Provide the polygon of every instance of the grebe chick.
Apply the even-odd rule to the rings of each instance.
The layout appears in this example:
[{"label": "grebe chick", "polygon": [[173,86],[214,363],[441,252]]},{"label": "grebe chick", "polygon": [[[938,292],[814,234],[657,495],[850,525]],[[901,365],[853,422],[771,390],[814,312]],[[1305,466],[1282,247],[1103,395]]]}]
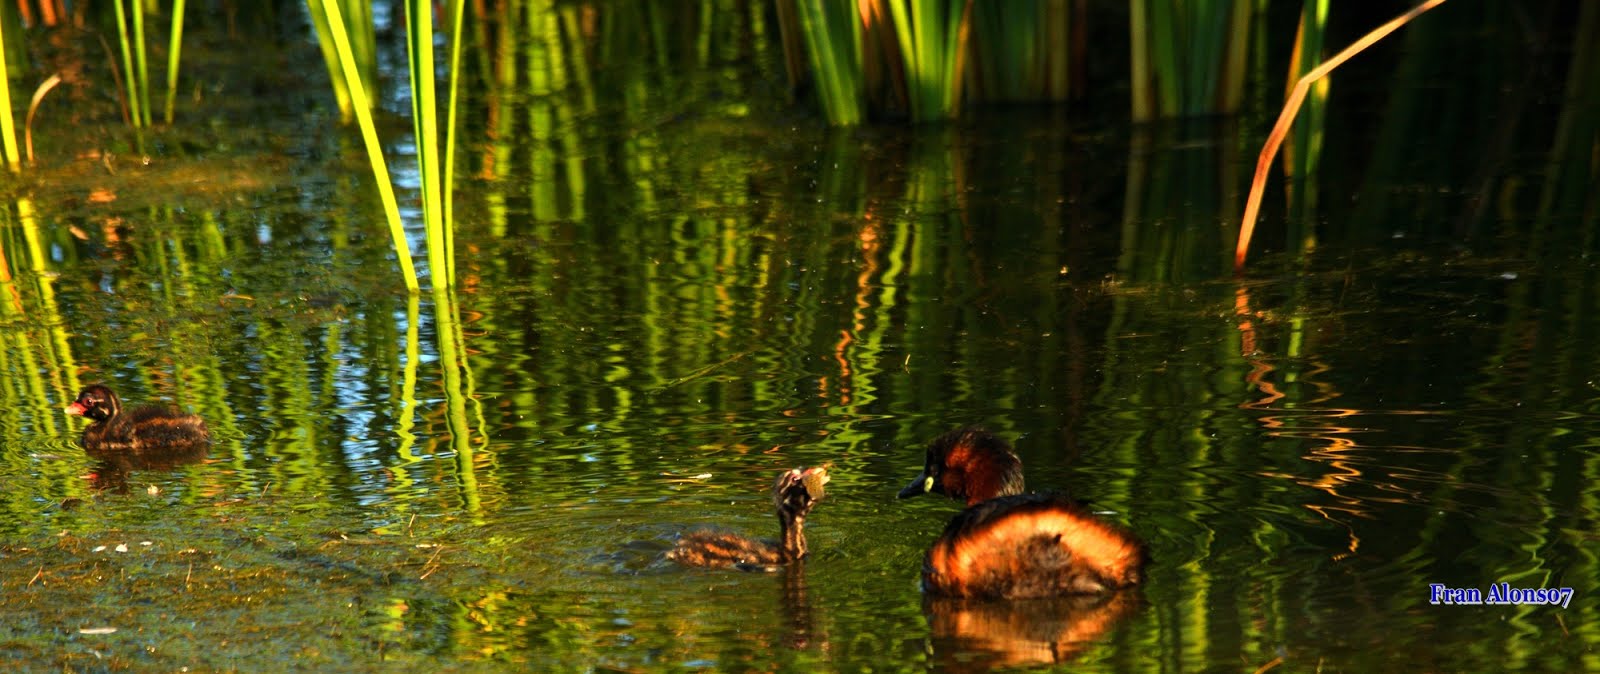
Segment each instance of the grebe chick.
[{"label": "grebe chick", "polygon": [[1022,494],[1022,465],[1005,441],[979,428],[962,428],[939,437],[929,445],[924,472],[900,493],[901,498],[931,491],[967,501],[970,506],[952,520],[925,557],[922,586],[930,594],[955,597],[1020,598],[1103,593],[1140,583],[1147,554],[1143,543],[1122,528],[1098,518],[1062,494]]},{"label": "grebe chick", "polygon": [[750,570],[772,570],[779,566],[804,558],[808,552],[803,533],[804,519],[824,494],[824,485],[830,480],[825,466],[806,469],[798,468],[782,472],[773,485],[773,500],[780,526],[781,537],[778,541],[752,539],[734,534],[711,531],[695,532],[681,537],[675,547],[666,554],[667,558],[686,565],[716,568],[735,567]]},{"label": "grebe chick", "polygon": [[91,385],[82,390],[75,401],[65,407],[68,414],[84,416],[94,422],[83,431],[82,443],[86,451],[93,453],[123,452],[140,453],[148,451],[209,445],[209,431],[200,417],[163,406],[140,406],[124,411],[120,399],[105,385]]}]

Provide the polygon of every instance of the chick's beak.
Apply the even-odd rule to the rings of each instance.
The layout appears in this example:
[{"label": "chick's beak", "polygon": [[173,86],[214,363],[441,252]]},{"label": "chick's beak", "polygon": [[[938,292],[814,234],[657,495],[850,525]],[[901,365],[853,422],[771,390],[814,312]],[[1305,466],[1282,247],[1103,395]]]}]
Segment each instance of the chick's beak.
[{"label": "chick's beak", "polygon": [[65,407],[65,410],[68,414],[82,416],[87,411],[87,407],[80,402],[74,401]]}]

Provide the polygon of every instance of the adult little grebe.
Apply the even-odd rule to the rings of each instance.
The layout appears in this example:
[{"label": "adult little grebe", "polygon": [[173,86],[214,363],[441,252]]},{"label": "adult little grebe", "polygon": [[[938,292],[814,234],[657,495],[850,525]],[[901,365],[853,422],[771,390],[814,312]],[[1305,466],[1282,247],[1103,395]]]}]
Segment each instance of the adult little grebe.
[{"label": "adult little grebe", "polygon": [[129,452],[138,453],[155,449],[167,449],[209,444],[209,433],[203,420],[197,416],[158,406],[142,406],[124,411],[118,397],[104,385],[92,385],[82,390],[75,401],[66,407],[67,413],[83,416],[94,421],[83,433],[82,443],[89,452]]},{"label": "adult little grebe", "polygon": [[923,586],[928,593],[947,596],[1016,598],[1101,593],[1139,583],[1146,556],[1145,546],[1131,534],[1094,516],[1070,498],[1054,494],[1023,494],[1022,464],[1005,441],[978,428],[962,428],[942,435],[929,445],[924,471],[898,494],[902,498],[930,492],[966,500],[969,507],[952,520],[926,556],[923,574]]},{"label": "adult little grebe", "polygon": [[665,557],[687,565],[710,567],[735,567],[751,570],[769,570],[803,558],[808,553],[803,533],[804,519],[824,493],[824,486],[830,479],[824,466],[807,469],[791,469],[780,474],[773,487],[773,499],[780,525],[781,539],[777,541],[756,540],[723,532],[695,532],[682,537]]}]

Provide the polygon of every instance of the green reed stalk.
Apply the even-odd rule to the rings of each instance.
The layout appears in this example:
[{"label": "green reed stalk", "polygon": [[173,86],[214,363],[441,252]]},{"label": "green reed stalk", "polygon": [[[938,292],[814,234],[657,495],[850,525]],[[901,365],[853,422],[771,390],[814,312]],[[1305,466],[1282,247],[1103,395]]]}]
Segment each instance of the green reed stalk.
[{"label": "green reed stalk", "polygon": [[1156,115],[1153,93],[1153,71],[1151,39],[1152,35],[1152,27],[1148,9],[1145,3],[1139,0],[1129,2],[1130,24],[1131,111],[1134,120],[1145,120],[1154,119]]},{"label": "green reed stalk", "polygon": [[446,117],[446,142],[443,160],[442,202],[440,206],[442,214],[444,257],[446,261],[446,282],[453,286],[455,282],[453,207],[454,170],[457,140],[457,116],[462,68],[461,59],[465,0],[453,0],[451,10],[451,60],[449,68],[450,88]]},{"label": "green reed stalk", "polygon": [[142,60],[142,41],[137,44],[137,50],[133,41],[133,37],[129,35],[128,21],[122,0],[113,0],[114,12],[117,24],[123,70],[128,75],[125,82],[130,123],[135,128],[143,128],[145,117],[139,105],[144,99],[139,94],[142,80],[135,69],[134,52],[141,51],[140,60]]},{"label": "green reed stalk", "polygon": [[1258,157],[1235,248],[1234,269],[1236,274],[1242,272],[1260,206],[1269,167],[1281,143],[1300,109],[1300,105],[1315,82],[1364,49],[1385,37],[1419,15],[1445,2],[1445,0],[1425,0],[1407,12],[1373,30],[1300,78],[1290,92],[1286,102]]},{"label": "green reed stalk", "polygon": [[[1293,135],[1285,151],[1287,168],[1296,178],[1310,176],[1319,160],[1325,122],[1325,111],[1328,94],[1328,78],[1324,78],[1311,88],[1300,112],[1299,123],[1295,125]],[[1328,0],[1305,0],[1290,66],[1288,87],[1292,89],[1293,83],[1321,62],[1328,8]]]},{"label": "green reed stalk", "polygon": [[799,4],[798,18],[824,112],[830,124],[838,126],[852,126],[860,123],[864,116],[863,105],[861,24],[856,14],[855,3],[850,0],[835,0],[830,2],[791,0]]},{"label": "green reed stalk", "polygon": [[953,117],[958,113],[961,71],[960,47],[969,3],[961,0],[887,0],[901,49],[901,56],[905,68],[913,120],[928,121]]},{"label": "green reed stalk", "polygon": [[798,90],[805,76],[806,58],[806,51],[799,29],[800,20],[794,2],[779,0],[776,4],[780,38],[783,47],[785,68],[788,79],[791,96]]},{"label": "green reed stalk", "polygon": [[1250,10],[1255,0],[1218,0],[1194,3],[1173,3],[1156,0],[1133,0],[1130,5],[1130,16],[1133,111],[1136,119],[1149,120],[1158,117],[1192,116],[1234,112],[1239,102],[1245,62],[1243,48],[1247,44]]},{"label": "green reed stalk", "polygon": [[1074,63],[1083,62],[1082,52],[1086,47],[1086,33],[1079,26],[1086,25],[1086,21],[1073,21],[1074,8],[1083,6],[1068,0],[1049,0],[1042,9],[1040,20],[1043,28],[1039,37],[1042,41],[1043,79],[1041,94],[1045,99],[1059,101],[1068,99],[1072,94],[1072,70]]},{"label": "green reed stalk", "polygon": [[14,117],[12,113],[10,90],[10,66],[7,59],[5,38],[5,31],[0,29],[0,78],[4,78],[0,83],[0,150],[3,150],[3,159],[13,173],[19,173],[21,169],[21,156],[16,137]]},{"label": "green reed stalk", "polygon": [[[12,68],[16,68],[18,74],[25,72],[24,68],[31,63],[27,53],[24,29],[24,19],[28,18],[24,10],[20,11],[19,3],[0,3],[0,30],[4,31],[4,42],[7,53],[5,57],[10,63]],[[29,20],[27,25],[36,25],[35,21]]]},{"label": "green reed stalk", "polygon": [[[449,157],[441,155],[439,140],[437,90],[435,78],[434,29],[431,1],[425,0],[408,0],[405,7],[408,31],[408,52],[412,90],[412,107],[417,159],[421,184],[423,217],[427,239],[431,282],[436,286],[448,286],[454,283],[453,259],[446,220],[449,210],[444,203],[445,193],[444,183]],[[452,13],[457,17],[454,29],[453,67],[459,63],[459,30],[460,0],[456,0]],[[452,111],[455,98],[452,88]]]},{"label": "green reed stalk", "polygon": [[166,123],[170,125],[173,121],[180,59],[181,44],[184,22],[186,0],[174,0],[173,8],[171,33],[169,47],[167,77],[167,94],[165,103],[164,118]]},{"label": "green reed stalk", "polygon": [[371,106],[360,78],[338,3],[309,0],[307,5],[320,6],[340,64],[342,78],[348,88],[354,113],[360,128],[386,217],[407,291],[415,293],[420,289],[390,178],[375,127]]},{"label": "green reed stalk", "polygon": [[[1291,253],[1305,253],[1315,248],[1318,186],[1313,176],[1319,161],[1324,140],[1326,104],[1331,77],[1324,77],[1311,87],[1301,109],[1298,123],[1294,125],[1291,137],[1284,147],[1284,169],[1287,176],[1288,213],[1285,220],[1286,242]],[[1320,61],[1328,9],[1326,0],[1304,0],[1289,69],[1287,89]]]},{"label": "green reed stalk", "polygon": [[[1045,14],[1046,4],[1037,0],[1020,2],[982,3],[975,6],[973,14],[973,31],[978,49],[969,78],[976,86],[969,89],[969,94],[986,100],[1003,101],[1029,100],[1039,97],[1041,69],[1034,56],[1040,51],[1039,39],[1049,27]],[[1067,43],[1062,39],[1052,51],[1066,53]]]},{"label": "green reed stalk", "polygon": [[345,81],[339,62],[338,54],[332,39],[331,29],[328,25],[326,16],[325,0],[307,0],[319,46],[323,53],[325,64],[328,70],[342,122],[348,123],[353,117],[353,107],[350,100],[349,88]]},{"label": "green reed stalk", "polygon": [[325,62],[328,68],[342,122],[348,123],[354,116],[354,107],[348,84],[329,30],[326,17],[330,4],[341,11],[347,30],[345,37],[358,67],[352,74],[360,79],[365,91],[372,92],[376,90],[376,38],[374,33],[371,0],[307,0]]},{"label": "green reed stalk", "polygon": [[[1178,46],[1179,37],[1176,27],[1179,22],[1173,15],[1178,8],[1158,3],[1147,12],[1152,18],[1150,25],[1153,32],[1146,42],[1153,50],[1148,60],[1151,66],[1156,95],[1154,99],[1158,116],[1165,117],[1180,116],[1182,95],[1180,89]],[[1134,0],[1143,5],[1148,0]]]},{"label": "green reed stalk", "polygon": [[1242,0],[1234,3],[1234,11],[1230,21],[1229,35],[1239,37],[1228,42],[1222,89],[1222,109],[1229,111],[1239,111],[1243,103],[1244,87],[1246,80],[1247,62],[1252,42],[1244,36],[1250,36],[1251,20],[1258,13],[1265,17],[1265,0]]},{"label": "green reed stalk", "polygon": [[376,105],[375,97],[371,93],[378,91],[377,64],[377,48],[373,10],[373,0],[333,0],[343,2],[350,42],[363,86],[368,93],[369,103]]},{"label": "green reed stalk", "polygon": [[1071,69],[1074,50],[1081,47],[1072,32],[1073,22],[1071,0],[1013,0],[1006,2],[972,3],[970,22],[973,44],[968,52],[973,64],[965,69],[966,95],[973,100],[1012,101],[1066,100],[1071,93]]},{"label": "green reed stalk", "polygon": [[411,89],[412,117],[420,185],[423,218],[426,235],[431,275],[436,285],[442,279],[444,268],[437,256],[443,252],[441,217],[438,207],[439,202],[438,125],[434,68],[432,3],[425,0],[407,0],[404,5],[408,39],[407,48]]},{"label": "green reed stalk", "polygon": [[1225,51],[1222,47],[1226,38],[1224,31],[1225,21],[1232,11],[1226,11],[1232,3],[1215,3],[1210,6],[1211,11],[1203,11],[1197,7],[1192,9],[1187,21],[1189,51],[1182,59],[1186,68],[1179,71],[1182,75],[1185,94],[1182,106],[1184,117],[1208,114],[1218,110],[1216,95],[1220,78],[1218,74],[1224,61]]},{"label": "green reed stalk", "polygon": [[144,25],[145,10],[140,0],[132,0],[131,13],[133,29],[134,54],[139,83],[138,92],[140,99],[139,109],[142,115],[142,120],[140,126],[147,127],[151,125],[152,121],[151,114],[149,74]]}]

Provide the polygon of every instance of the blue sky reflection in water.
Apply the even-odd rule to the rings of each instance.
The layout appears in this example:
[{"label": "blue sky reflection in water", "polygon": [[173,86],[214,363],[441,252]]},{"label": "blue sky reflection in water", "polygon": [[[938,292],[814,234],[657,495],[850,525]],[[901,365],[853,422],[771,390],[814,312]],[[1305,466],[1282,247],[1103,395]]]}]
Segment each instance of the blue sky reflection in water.
[{"label": "blue sky reflection in water", "polygon": [[[0,655],[23,663],[79,663],[91,649],[128,668],[396,668],[961,670],[1059,659],[1091,671],[1284,667],[1326,671],[1596,668],[1595,449],[1595,274],[1582,221],[1516,198],[1459,233],[1474,194],[1452,179],[1331,194],[1315,250],[1297,254],[1279,233],[1243,280],[1227,276],[1237,190],[1216,188],[1251,160],[1236,137],[1093,137],[1035,112],[994,112],[956,128],[834,133],[714,107],[688,115],[615,122],[630,111],[603,111],[469,159],[494,168],[462,190],[456,310],[400,295],[368,185],[327,164],[221,199],[147,207],[36,203],[28,235],[55,252],[45,270],[18,263],[0,327],[8,383],[0,424],[0,604],[13,616]],[[935,434],[974,422],[1014,440],[1033,489],[1065,489],[1149,540],[1154,560],[1142,594],[1110,604],[961,605],[923,600],[915,583],[922,553],[960,506],[940,499],[893,500]],[[171,400],[208,418],[218,441],[207,461],[170,471],[132,468],[102,491],[61,407],[81,383],[108,381],[129,401]],[[807,521],[813,558],[788,574],[683,570],[659,561],[677,533],[707,526],[775,536],[768,486],[779,469],[833,463],[828,496]],[[1515,587],[1573,587],[1571,606],[1434,606],[1428,584],[1484,589],[1501,580]],[[1497,166],[1491,180],[1514,189],[1543,169],[1530,161]],[[1330,175],[1356,175],[1350,152],[1330,157]],[[462,357],[441,357],[440,341],[454,338]]]}]

